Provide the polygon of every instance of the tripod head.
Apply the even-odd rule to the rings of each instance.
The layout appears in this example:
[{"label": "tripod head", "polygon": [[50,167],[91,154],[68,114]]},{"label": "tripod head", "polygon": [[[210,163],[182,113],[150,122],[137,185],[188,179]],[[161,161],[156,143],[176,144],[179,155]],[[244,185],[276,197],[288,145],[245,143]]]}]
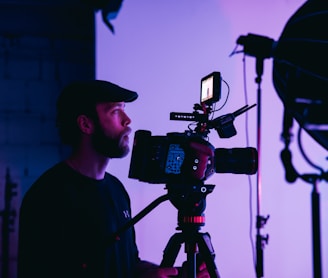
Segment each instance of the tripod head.
[{"label": "tripod head", "polygon": [[200,227],[205,225],[205,218],[204,213],[206,206],[206,196],[211,193],[214,189],[215,185],[208,185],[201,182],[186,185],[184,184],[174,184],[170,183],[166,184],[166,188],[168,191],[168,197],[170,201],[178,210],[178,225],[177,230],[192,229],[199,230]]}]

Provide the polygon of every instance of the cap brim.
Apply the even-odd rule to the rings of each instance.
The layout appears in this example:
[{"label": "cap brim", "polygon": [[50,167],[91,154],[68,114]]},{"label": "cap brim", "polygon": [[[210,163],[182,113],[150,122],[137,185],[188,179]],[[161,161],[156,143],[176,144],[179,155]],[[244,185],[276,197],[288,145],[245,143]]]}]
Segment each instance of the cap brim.
[{"label": "cap brim", "polygon": [[84,88],[83,91],[88,90],[88,91],[93,93],[99,101],[122,102],[131,102],[137,99],[138,95],[136,92],[123,88],[117,85],[107,81],[99,80],[92,80],[94,81],[87,82],[83,84]]}]

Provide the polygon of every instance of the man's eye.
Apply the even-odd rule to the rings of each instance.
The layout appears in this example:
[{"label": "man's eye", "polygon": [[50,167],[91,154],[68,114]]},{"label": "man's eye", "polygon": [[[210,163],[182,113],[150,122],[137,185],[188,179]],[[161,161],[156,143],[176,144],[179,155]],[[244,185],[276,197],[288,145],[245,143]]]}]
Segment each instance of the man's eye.
[{"label": "man's eye", "polygon": [[112,110],[113,115],[114,114],[117,114],[121,112],[123,110],[119,109],[116,109]]}]

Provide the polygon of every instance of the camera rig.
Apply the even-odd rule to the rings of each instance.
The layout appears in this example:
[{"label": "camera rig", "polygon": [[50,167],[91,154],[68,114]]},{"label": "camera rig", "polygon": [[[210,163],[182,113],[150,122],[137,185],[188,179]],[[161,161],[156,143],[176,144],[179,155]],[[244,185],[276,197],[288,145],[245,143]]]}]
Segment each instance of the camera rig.
[{"label": "camera rig", "polygon": [[152,136],[150,131],[144,130],[137,130],[135,134],[129,173],[129,177],[150,183],[169,183],[192,184],[205,180],[214,173],[223,173],[246,174],[251,175],[257,173],[258,159],[256,149],[251,147],[243,148],[233,148],[229,149],[221,148],[214,148],[206,139],[211,129],[215,129],[220,138],[229,138],[237,134],[233,122],[236,117],[247,111],[255,106],[255,104],[250,106],[246,105],[235,112],[223,115],[213,119],[209,119],[213,112],[213,104],[220,99],[221,89],[221,76],[219,72],[214,72],[201,79],[201,100],[200,104],[195,104],[193,113],[170,112],[170,120],[185,121],[195,122],[197,126],[193,129],[190,128],[183,133],[173,132],[169,133],[165,136]]},{"label": "camera rig", "polygon": [[174,112],[170,113],[170,120],[189,121],[196,122],[196,128],[188,130],[182,133],[175,132],[169,133],[165,136],[152,136],[150,131],[144,130],[137,130],[135,134],[129,173],[129,177],[150,183],[165,183],[168,193],[158,198],[124,226],[112,237],[115,238],[126,229],[138,221],[163,201],[169,200],[178,210],[178,225],[176,229],[181,231],[171,237],[164,251],[161,267],[170,267],[174,264],[182,243],[185,243],[185,251],[187,255],[187,277],[196,277],[196,266],[198,261],[205,262],[211,278],[221,278],[214,261],[215,255],[209,233],[199,233],[200,227],[205,225],[204,211],[206,207],[206,196],[212,192],[215,186],[204,184],[205,180],[214,173],[254,174],[257,172],[258,158],[256,149],[251,147],[226,149],[222,148],[214,148],[206,139],[210,129],[215,129],[221,138],[229,138],[237,134],[233,123],[234,119],[254,106],[245,106],[234,112],[210,120],[209,116],[213,112],[212,105],[220,99],[221,87],[221,76],[219,72],[214,72],[201,79],[201,99],[200,104],[194,104],[194,113],[180,113]]}]

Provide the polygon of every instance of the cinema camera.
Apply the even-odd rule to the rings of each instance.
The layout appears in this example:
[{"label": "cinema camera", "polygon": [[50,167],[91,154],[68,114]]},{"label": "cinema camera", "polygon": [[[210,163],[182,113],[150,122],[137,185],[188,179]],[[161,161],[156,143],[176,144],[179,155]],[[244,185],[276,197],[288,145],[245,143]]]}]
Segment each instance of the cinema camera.
[{"label": "cinema camera", "polygon": [[152,136],[151,132],[146,130],[137,130],[135,134],[129,173],[129,178],[137,179],[141,181],[155,184],[160,183],[173,184],[187,184],[194,183],[198,181],[203,182],[214,173],[225,173],[244,174],[251,175],[256,173],[258,164],[257,150],[251,147],[226,149],[224,148],[215,148],[206,140],[211,128],[215,129],[220,138],[229,138],[237,134],[236,130],[233,124],[234,119],[239,115],[255,106],[255,104],[251,106],[246,105],[233,113],[227,114],[211,120],[210,117],[214,112],[213,105],[221,99],[221,88],[222,80],[220,72],[214,72],[201,79],[200,104],[194,104],[194,113],[184,113],[170,112],[170,120],[187,121],[195,122],[195,128],[191,129],[189,124],[189,129],[182,133],[175,132],[169,133],[165,136]]}]

